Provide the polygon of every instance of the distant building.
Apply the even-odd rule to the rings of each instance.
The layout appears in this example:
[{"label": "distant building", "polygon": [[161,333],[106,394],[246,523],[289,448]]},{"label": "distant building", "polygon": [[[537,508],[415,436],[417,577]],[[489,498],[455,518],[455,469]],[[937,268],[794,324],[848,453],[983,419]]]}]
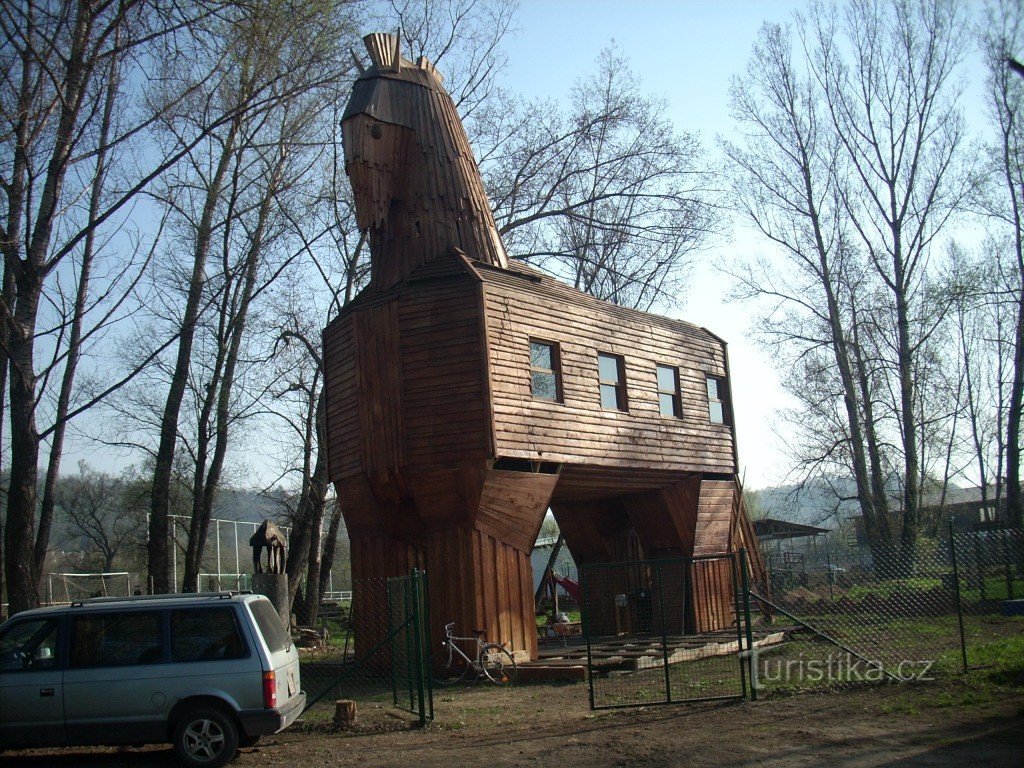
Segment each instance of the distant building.
[{"label": "distant building", "polygon": [[[928,491],[923,493],[920,517],[924,531],[933,536],[942,534],[951,521],[955,531],[989,530],[1008,527],[1009,520],[1005,489],[1000,487],[998,495],[995,485],[989,485],[983,490],[980,486],[962,487],[950,486],[943,492]],[[855,531],[857,544],[865,547],[868,543],[862,515],[849,517]],[[894,536],[898,537],[902,528],[902,508],[890,512],[891,527]]]}]

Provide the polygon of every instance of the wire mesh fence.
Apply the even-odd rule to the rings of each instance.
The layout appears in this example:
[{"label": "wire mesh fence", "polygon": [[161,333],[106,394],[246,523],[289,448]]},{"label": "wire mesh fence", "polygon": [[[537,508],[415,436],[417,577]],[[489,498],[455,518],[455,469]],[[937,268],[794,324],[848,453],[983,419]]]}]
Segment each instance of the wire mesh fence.
[{"label": "wire mesh fence", "polygon": [[[1024,618],[1012,615],[1019,609],[1007,600],[1024,597],[1024,536],[1020,530],[1001,529],[984,531],[955,532],[950,529],[944,537],[920,542],[912,556],[903,555],[896,547],[848,552],[825,551],[822,557],[770,558],[767,580],[753,585],[751,593],[762,612],[759,623],[794,624],[808,631],[788,634],[796,644],[783,651],[790,657],[789,674],[807,675],[811,660],[839,680],[886,676],[904,680],[957,673],[969,667],[972,647],[1024,631]],[[778,678],[778,666],[760,658],[759,680]]]},{"label": "wire mesh fence", "polygon": [[745,696],[745,668],[738,655],[744,636],[737,564],[733,555],[716,555],[707,557],[589,565],[581,567],[583,633],[587,644],[591,708],[598,709],[741,697]]},{"label": "wire mesh fence", "polygon": [[350,599],[326,605],[321,611],[321,635],[312,646],[300,650],[302,683],[307,695],[307,710],[331,712],[337,699],[354,700],[371,707],[397,707],[418,716],[422,724],[434,717],[430,679],[426,574],[420,570],[407,576],[355,580]]}]

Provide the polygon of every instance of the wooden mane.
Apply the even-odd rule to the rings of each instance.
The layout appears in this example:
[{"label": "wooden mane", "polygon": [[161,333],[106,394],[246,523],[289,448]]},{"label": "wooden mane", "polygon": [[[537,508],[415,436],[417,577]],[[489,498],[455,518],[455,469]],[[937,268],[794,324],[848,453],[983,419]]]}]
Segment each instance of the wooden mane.
[{"label": "wooden mane", "polygon": [[391,35],[383,33],[372,33],[364,36],[363,41],[371,60],[372,66],[380,71],[388,71],[398,73],[405,69],[413,68],[430,72],[441,82],[444,78],[432,62],[424,56],[418,57],[415,64],[401,56],[401,41],[399,35]]}]

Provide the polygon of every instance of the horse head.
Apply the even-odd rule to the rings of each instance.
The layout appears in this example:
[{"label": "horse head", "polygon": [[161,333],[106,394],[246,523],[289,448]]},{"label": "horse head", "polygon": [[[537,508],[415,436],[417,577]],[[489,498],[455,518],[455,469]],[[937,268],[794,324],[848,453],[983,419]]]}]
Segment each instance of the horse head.
[{"label": "horse head", "polygon": [[345,168],[354,189],[358,227],[368,232],[371,251],[371,284],[381,291],[408,277],[415,269],[456,247],[471,259],[507,268],[508,260],[493,218],[480,174],[458,113],[434,65],[422,56],[415,64],[401,56],[399,37],[373,33],[364,39],[372,64],[356,81],[342,120]]}]

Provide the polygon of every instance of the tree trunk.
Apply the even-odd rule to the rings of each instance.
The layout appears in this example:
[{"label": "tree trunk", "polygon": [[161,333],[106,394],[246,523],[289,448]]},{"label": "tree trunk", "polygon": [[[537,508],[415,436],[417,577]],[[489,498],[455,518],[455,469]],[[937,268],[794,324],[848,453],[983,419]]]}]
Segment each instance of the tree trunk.
[{"label": "tree trunk", "polygon": [[188,378],[193,343],[205,279],[205,268],[211,244],[214,214],[230,159],[235,138],[239,128],[240,116],[231,122],[216,169],[207,190],[202,214],[196,234],[194,261],[186,304],[181,326],[176,361],[162,416],[158,451],[155,463],[151,499],[148,550],[148,575],[153,595],[170,592],[168,524],[170,490],[180,411]]},{"label": "tree trunk", "polygon": [[900,391],[900,413],[904,453],[903,508],[899,564],[902,571],[907,574],[911,573],[916,562],[920,499],[919,494],[919,460],[917,427],[920,421],[915,413],[915,388],[913,368],[913,352],[911,346],[909,326],[910,322],[903,262],[898,239],[894,258],[896,281],[896,301],[898,344],[897,350]]},{"label": "tree trunk", "polygon": [[[300,528],[299,542],[292,541],[292,547],[288,560],[288,568],[290,599],[294,599],[299,583],[299,575],[307,569],[314,538],[319,536],[319,527],[323,517],[328,483],[326,450],[322,448],[317,451],[315,465],[298,504],[296,528]],[[324,435],[325,403],[322,391],[317,398],[315,413],[315,428],[318,446],[327,446]],[[317,584],[307,585],[307,606],[309,601],[310,585],[315,591]],[[312,527],[316,520],[316,529]]]},{"label": "tree trunk", "polygon": [[[1024,408],[1024,270],[1020,275],[1021,282],[1018,289],[1013,369],[1007,420],[1006,445],[1006,492],[1008,520],[1010,525],[1017,528],[1022,527],[1022,501],[1020,481],[1022,408]],[[1018,249],[1019,245],[1020,232],[1018,233]]]},{"label": "tree trunk", "polygon": [[318,596],[321,601],[324,594],[328,591],[329,581],[334,564],[338,536],[342,517],[340,500],[336,499],[333,505],[328,532],[324,542],[318,589]]},{"label": "tree trunk", "polygon": [[10,380],[11,458],[5,536],[5,566],[10,615],[38,606],[37,579],[34,556],[38,466],[38,441],[35,417],[34,332],[41,289],[34,271],[29,265],[24,265],[18,278],[18,297],[15,314],[15,326],[9,340]]},{"label": "tree trunk", "polygon": [[[35,567],[38,574],[43,572],[48,548],[54,510],[56,486],[59,474],[72,390],[80,356],[84,316],[89,295],[89,286],[95,250],[95,223],[99,216],[105,179],[108,144],[119,79],[117,57],[112,57],[106,87],[102,119],[100,127],[95,173],[90,192],[88,230],[84,241],[81,267],[68,344],[67,356],[58,399],[40,510],[39,525],[34,548]],[[114,35],[115,47],[120,42],[120,29]]]}]

